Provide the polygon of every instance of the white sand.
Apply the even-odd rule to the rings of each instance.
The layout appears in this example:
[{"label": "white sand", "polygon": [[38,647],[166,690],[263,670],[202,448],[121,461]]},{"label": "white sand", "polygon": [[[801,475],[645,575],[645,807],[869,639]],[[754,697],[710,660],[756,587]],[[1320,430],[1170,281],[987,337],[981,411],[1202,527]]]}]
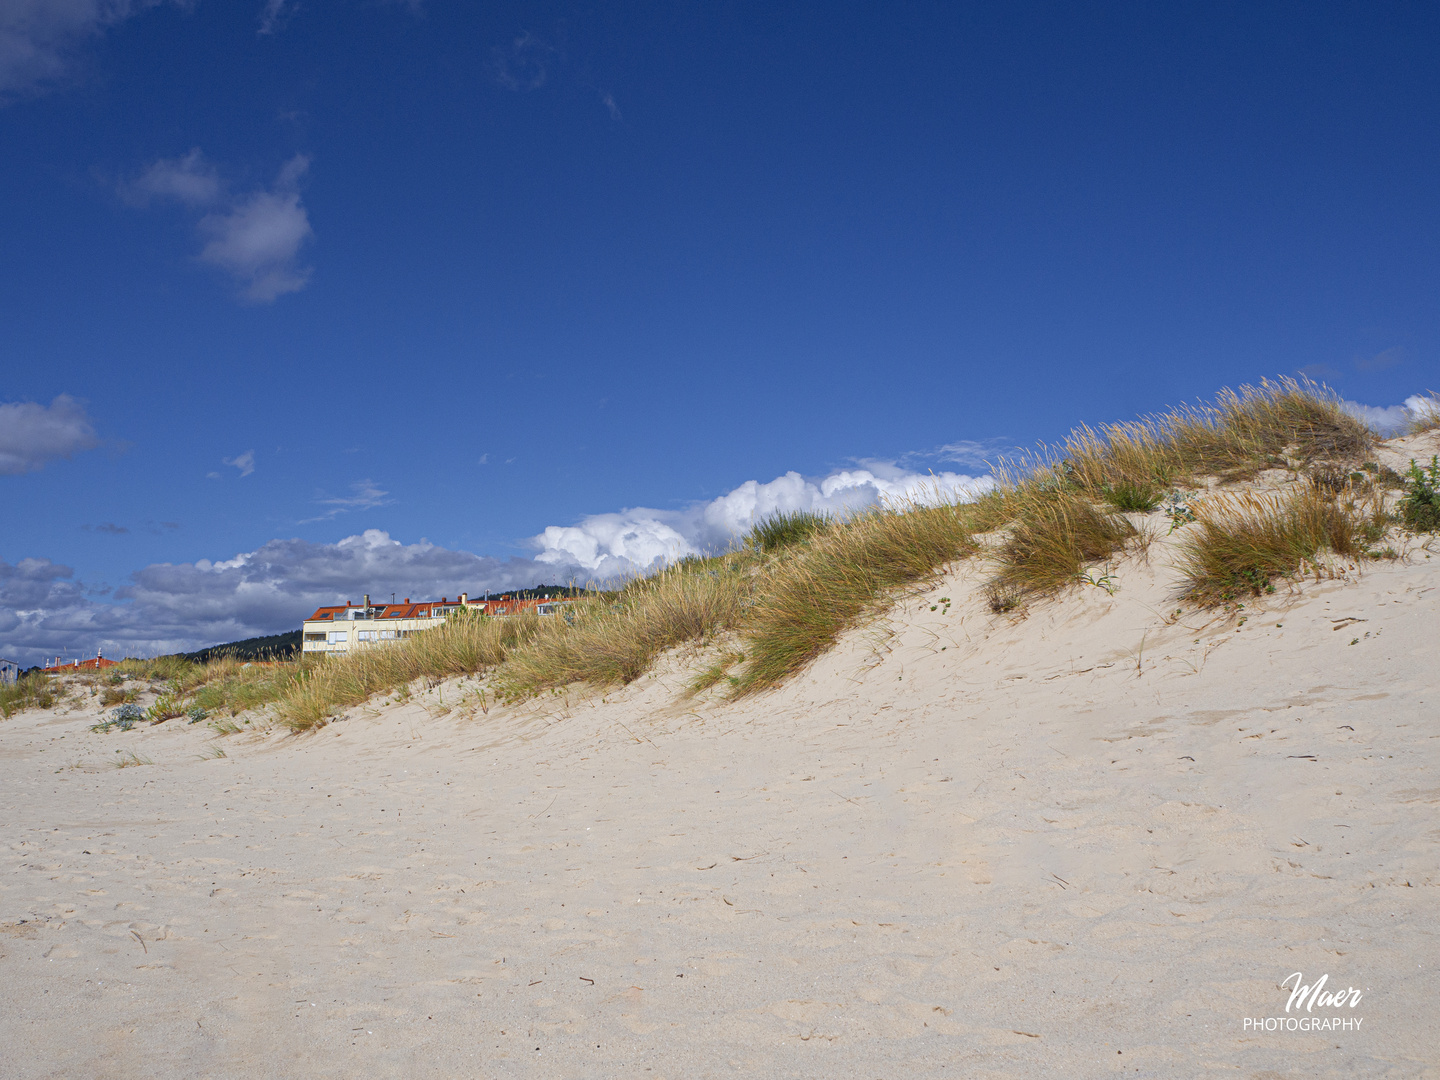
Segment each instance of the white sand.
[{"label": "white sand", "polygon": [[[1271,596],[1243,624],[1188,614],[1173,624],[1171,547],[1118,567],[1118,593],[1087,586],[1016,621],[984,610],[969,566],[846,641],[790,687],[737,705],[682,700],[680,660],[603,701],[574,694],[532,708],[432,717],[472,684],[448,683],[414,704],[363,709],[311,736],[231,735],[177,722],[92,735],[93,713],[24,713],[0,724],[0,1075],[7,1077],[395,1077],[1440,1076],[1436,995],[1440,814],[1440,549]],[[1364,991],[1359,1006],[1308,1013],[1364,1019],[1359,1031],[1248,1033],[1243,1018],[1286,1016],[1281,980],[1295,972]],[[155,764],[114,769],[117,748]]]}]

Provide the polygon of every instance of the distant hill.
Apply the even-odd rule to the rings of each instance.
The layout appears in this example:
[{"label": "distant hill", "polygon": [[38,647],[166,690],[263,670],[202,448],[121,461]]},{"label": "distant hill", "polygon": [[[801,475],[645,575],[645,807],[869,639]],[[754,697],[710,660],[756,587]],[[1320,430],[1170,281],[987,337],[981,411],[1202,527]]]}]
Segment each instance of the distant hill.
[{"label": "distant hill", "polygon": [[220,644],[196,651],[179,655],[188,660],[199,663],[205,663],[223,656],[232,656],[241,660],[282,659],[292,656],[300,650],[302,639],[301,630],[285,633],[251,638],[229,643]]}]

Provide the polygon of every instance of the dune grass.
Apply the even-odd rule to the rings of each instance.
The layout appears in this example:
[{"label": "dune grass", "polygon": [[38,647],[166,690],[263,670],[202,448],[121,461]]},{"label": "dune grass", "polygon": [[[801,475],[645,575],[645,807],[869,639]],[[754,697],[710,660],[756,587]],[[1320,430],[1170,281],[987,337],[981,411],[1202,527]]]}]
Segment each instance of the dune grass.
[{"label": "dune grass", "polygon": [[1163,500],[1165,492],[1161,486],[1153,482],[1121,480],[1114,483],[1105,485],[1101,491],[1102,499],[1111,506],[1121,511],[1147,513],[1157,508]]},{"label": "dune grass", "polygon": [[1108,489],[1121,484],[1166,486],[1193,484],[1208,476],[1228,481],[1251,479],[1266,468],[1300,468],[1322,461],[1358,466],[1377,440],[1367,425],[1345,411],[1333,391],[1317,384],[1284,378],[1220,392],[1214,404],[1187,406],[1163,414],[1093,429],[1081,426],[1048,456],[1062,458],[1065,473],[1077,486],[1098,498]]},{"label": "dune grass", "polygon": [[1433,391],[1429,391],[1420,396],[1419,407],[1415,411],[1407,427],[1407,434],[1418,434],[1434,430],[1440,429],[1440,394]]},{"label": "dune grass", "polygon": [[833,645],[838,636],[884,603],[897,590],[931,578],[947,564],[976,551],[967,507],[954,504],[929,507],[915,505],[867,511],[812,537],[807,546],[788,559],[778,561],[770,568],[740,631],[746,663],[734,686],[737,696],[776,685],[796,673]]},{"label": "dune grass", "polygon": [[[580,682],[602,687],[627,684],[646,672],[662,652],[687,642],[704,643],[736,625],[754,590],[753,560],[740,552],[717,558],[687,561],[630,583],[614,597],[578,605],[570,620],[549,620],[525,647],[516,651],[496,675],[496,692],[508,699],[523,698],[543,690]],[[784,543],[791,544],[816,531],[812,528],[794,534]]]},{"label": "dune grass", "polygon": [[746,546],[761,552],[773,552],[799,544],[835,525],[833,516],[803,511],[791,513],[783,512],[771,515],[755,525],[744,541]]},{"label": "dune grass", "polygon": [[49,675],[35,673],[22,677],[12,684],[0,684],[0,717],[8,718],[15,713],[31,708],[49,709],[54,706],[56,699],[55,691]]},{"label": "dune grass", "polygon": [[1009,533],[996,556],[997,568],[986,585],[987,599],[995,612],[1011,610],[1029,597],[1052,593],[1078,582],[1087,566],[1109,559],[1139,532],[1126,517],[1078,492],[1046,490],[1038,485],[1021,491],[1012,501],[1014,516]]},{"label": "dune grass", "polygon": [[1319,566],[1319,558],[1325,550],[1344,557],[1359,557],[1363,550],[1362,525],[1355,508],[1314,487],[1298,485],[1289,494],[1249,492],[1214,496],[1195,505],[1197,521],[1182,544],[1182,598],[1206,608],[1237,604],[1244,598],[1275,591],[1275,581]]},{"label": "dune grass", "polygon": [[514,649],[536,638],[542,617],[528,612],[510,618],[494,619],[455,613],[443,624],[392,645],[359,649],[341,656],[327,657],[299,667],[277,704],[277,715],[281,721],[297,733],[318,726],[344,708],[360,704],[374,695],[407,685],[420,677],[439,679],[487,671],[503,662]]}]

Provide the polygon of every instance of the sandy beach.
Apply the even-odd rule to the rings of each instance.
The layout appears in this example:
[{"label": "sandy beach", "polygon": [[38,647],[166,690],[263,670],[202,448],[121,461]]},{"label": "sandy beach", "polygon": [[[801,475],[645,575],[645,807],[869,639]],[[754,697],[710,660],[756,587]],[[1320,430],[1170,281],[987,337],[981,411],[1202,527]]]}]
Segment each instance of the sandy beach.
[{"label": "sandy beach", "polygon": [[[1436,1023],[1440,661],[1440,557],[1413,543],[1400,560],[1337,568],[1234,613],[1174,612],[1174,547],[1162,533],[1144,557],[1128,556],[1105,586],[1082,586],[1019,617],[991,615],[978,596],[979,569],[968,564],[858,631],[787,687],[735,703],[681,693],[697,657],[680,654],[620,693],[555,695],[520,707],[479,709],[472,680],[421,687],[407,704],[383,699],[299,738],[252,716],[238,735],[178,721],[92,734],[98,709],[29,710],[0,724],[0,1060],[4,1077],[355,1077],[1440,1076]],[[1305,1013],[1360,1022],[1334,1031],[1250,1031],[1245,1019],[1284,1017],[1290,974],[1360,991],[1359,1002]]]}]

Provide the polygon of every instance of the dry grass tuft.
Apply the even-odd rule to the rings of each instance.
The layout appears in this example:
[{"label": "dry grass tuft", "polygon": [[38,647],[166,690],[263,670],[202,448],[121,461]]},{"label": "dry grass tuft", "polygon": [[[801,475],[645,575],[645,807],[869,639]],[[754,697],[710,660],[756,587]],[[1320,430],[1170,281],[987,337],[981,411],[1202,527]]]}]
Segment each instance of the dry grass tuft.
[{"label": "dry grass tuft", "polygon": [[[1377,438],[1365,424],[1344,410],[1334,392],[1317,384],[1284,378],[1220,392],[1214,405],[1188,406],[1141,420],[1076,430],[1061,447],[1044,451],[1041,456],[1072,483],[1098,498],[1120,485],[1169,485],[1195,482],[1211,476],[1227,481],[1250,479],[1266,468],[1301,468],[1319,461],[1352,467],[1362,462]],[[1021,470],[1032,463],[1021,461]]]},{"label": "dry grass tuft", "polygon": [[1315,565],[1322,551],[1328,550],[1342,556],[1359,557],[1362,552],[1364,523],[1355,507],[1342,505],[1315,486],[1298,486],[1288,494],[1246,493],[1216,496],[1194,505],[1197,521],[1182,546],[1183,598],[1205,608],[1234,604],[1244,597],[1274,591],[1274,581]]},{"label": "dry grass tuft", "polygon": [[752,560],[739,553],[717,558],[686,561],[647,578],[634,581],[614,597],[579,604],[569,620],[551,620],[525,648],[515,651],[495,676],[495,687],[502,697],[514,700],[544,690],[574,683],[603,687],[628,684],[646,672],[662,652],[688,642],[705,642],[736,625],[753,590]]},{"label": "dry grass tuft", "polygon": [[1108,559],[1138,532],[1122,514],[1099,508],[1085,496],[1071,492],[1047,490],[1037,486],[1020,493],[1015,500],[1016,515],[1011,532],[998,553],[999,568],[986,588],[991,608],[998,612],[1012,609],[1028,596],[1052,593],[1077,582],[1087,566]]},{"label": "dry grass tuft", "polygon": [[1417,434],[1440,429],[1440,395],[1433,391],[1429,391],[1420,396],[1417,407],[1412,408],[1413,415],[1407,427],[1406,434]]},{"label": "dry grass tuft", "polygon": [[812,538],[807,546],[773,565],[741,630],[747,663],[735,686],[738,696],[775,685],[799,671],[832,646],[841,633],[875,610],[893,591],[930,578],[945,565],[976,551],[967,506],[912,506],[901,509],[879,509],[857,515]]},{"label": "dry grass tuft", "polygon": [[15,713],[31,708],[49,709],[55,705],[56,695],[50,677],[39,672],[22,677],[12,684],[0,684],[0,717],[8,718]]}]

